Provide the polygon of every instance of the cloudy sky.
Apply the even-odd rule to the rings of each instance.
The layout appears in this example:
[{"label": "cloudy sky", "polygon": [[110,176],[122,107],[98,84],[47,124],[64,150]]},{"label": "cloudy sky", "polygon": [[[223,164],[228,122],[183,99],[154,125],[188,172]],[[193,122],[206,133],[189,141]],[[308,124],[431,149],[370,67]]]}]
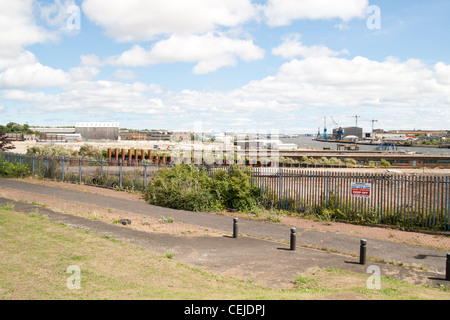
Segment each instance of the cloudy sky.
[{"label": "cloudy sky", "polygon": [[121,127],[139,129],[179,129],[192,130],[200,122],[203,129],[259,132],[276,131],[287,133],[315,133],[326,117],[329,130],[336,125],[353,126],[358,115],[358,125],[370,130],[374,119],[376,128],[393,129],[450,129],[450,2],[446,0],[418,1],[414,0],[96,0],[0,0],[0,124],[12,122],[43,126],[71,126],[80,121],[120,122]]}]

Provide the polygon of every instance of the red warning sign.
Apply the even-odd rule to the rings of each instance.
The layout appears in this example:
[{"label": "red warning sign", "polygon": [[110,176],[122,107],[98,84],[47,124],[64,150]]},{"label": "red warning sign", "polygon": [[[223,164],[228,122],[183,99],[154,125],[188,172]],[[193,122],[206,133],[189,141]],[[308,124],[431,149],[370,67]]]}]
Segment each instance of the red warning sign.
[{"label": "red warning sign", "polygon": [[369,198],[371,195],[371,184],[369,183],[352,182],[351,185],[351,195],[355,197],[360,197]]}]

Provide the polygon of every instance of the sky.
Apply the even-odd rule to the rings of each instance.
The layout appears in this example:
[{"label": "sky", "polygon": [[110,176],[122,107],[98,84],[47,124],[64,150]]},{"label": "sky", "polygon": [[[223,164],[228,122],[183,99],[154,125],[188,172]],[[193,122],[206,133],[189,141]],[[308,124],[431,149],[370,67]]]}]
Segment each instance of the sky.
[{"label": "sky", "polygon": [[242,132],[315,133],[319,130],[358,125],[368,132],[374,128],[411,130],[450,129],[450,0],[419,1],[415,0],[191,0],[0,0],[0,125],[12,122],[34,126],[73,126],[78,122],[119,122],[122,128],[142,129],[193,130],[200,127],[204,130]]}]

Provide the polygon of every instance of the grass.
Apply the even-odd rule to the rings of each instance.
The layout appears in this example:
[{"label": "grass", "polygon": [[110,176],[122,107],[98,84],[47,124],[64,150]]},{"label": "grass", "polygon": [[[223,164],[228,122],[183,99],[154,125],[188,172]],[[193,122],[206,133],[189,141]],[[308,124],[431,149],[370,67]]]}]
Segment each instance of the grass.
[{"label": "grass", "polygon": [[[92,299],[96,300],[111,299],[179,299],[183,300],[194,299],[204,300],[219,299],[243,300],[343,299],[450,299],[450,293],[445,289],[416,286],[386,278],[381,280],[382,286],[380,290],[370,290],[366,288],[367,275],[352,273],[337,269],[320,269],[311,273],[298,275],[291,289],[274,289],[259,286],[250,281],[244,281],[206,271],[198,267],[190,266],[177,261],[174,256],[175,252],[167,252],[163,255],[153,253],[136,247],[108,236],[102,236],[68,227],[42,218],[36,214],[31,215],[19,213],[9,209],[0,208],[0,240],[2,244],[0,252],[0,300],[58,299]],[[70,266],[79,267],[81,279],[80,289],[69,289],[67,285],[68,279],[71,275],[67,271]]]},{"label": "grass", "polygon": [[171,217],[168,217],[162,216],[157,220],[161,223],[164,224],[169,223],[173,223],[174,221],[175,220]]}]

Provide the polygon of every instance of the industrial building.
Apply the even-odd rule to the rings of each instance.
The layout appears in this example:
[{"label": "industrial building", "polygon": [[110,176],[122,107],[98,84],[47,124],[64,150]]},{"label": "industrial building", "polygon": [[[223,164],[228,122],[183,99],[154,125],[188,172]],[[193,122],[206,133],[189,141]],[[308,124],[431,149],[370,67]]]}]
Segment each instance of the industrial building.
[{"label": "industrial building", "polygon": [[80,134],[83,140],[115,140],[115,141],[119,140],[120,124],[113,122],[80,122],[75,124],[75,133]]},{"label": "industrial building", "polygon": [[333,129],[333,138],[338,140],[345,139],[345,137],[351,136],[355,136],[362,140],[363,136],[363,129],[359,127],[345,127],[343,128],[337,128]]}]

